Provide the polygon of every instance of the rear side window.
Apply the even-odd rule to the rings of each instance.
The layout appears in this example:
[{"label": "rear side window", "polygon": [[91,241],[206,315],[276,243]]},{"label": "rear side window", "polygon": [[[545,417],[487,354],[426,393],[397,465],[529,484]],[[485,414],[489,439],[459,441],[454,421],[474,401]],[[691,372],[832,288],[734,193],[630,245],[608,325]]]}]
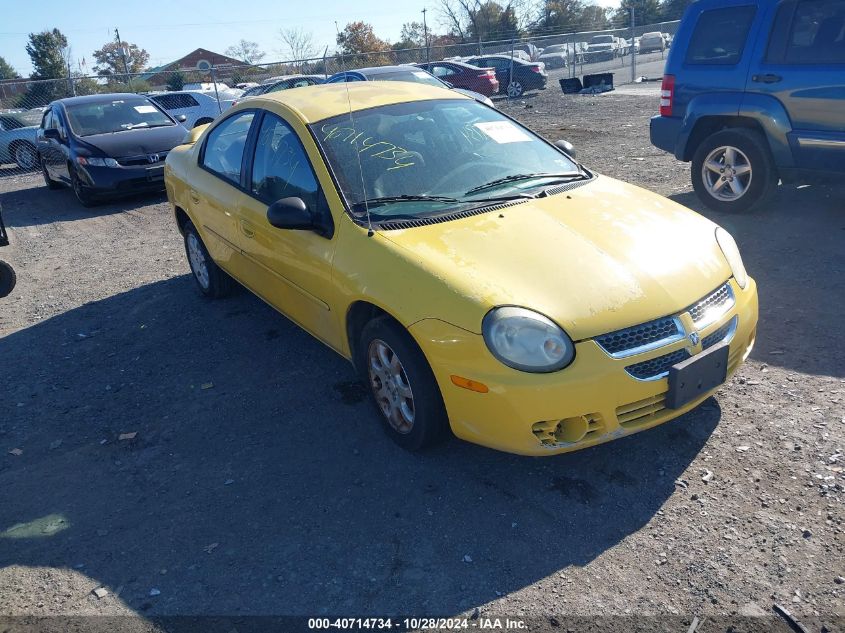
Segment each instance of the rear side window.
[{"label": "rear side window", "polygon": [[756,6],[737,6],[728,8],[703,11],[699,17],[690,40],[685,62],[689,64],[702,64],[735,65],[740,61],[756,10]]},{"label": "rear side window", "polygon": [[239,186],[241,179],[241,172],[244,150],[252,121],[254,117],[254,112],[248,111],[233,116],[222,122],[209,133],[204,147],[201,161],[204,168]]},{"label": "rear side window", "polygon": [[157,103],[167,110],[194,107],[200,105],[191,94],[170,94],[168,95],[159,95],[151,98]]},{"label": "rear side window", "polygon": [[845,63],[845,0],[802,0],[797,3],[789,31],[784,61],[789,64],[808,64]]}]

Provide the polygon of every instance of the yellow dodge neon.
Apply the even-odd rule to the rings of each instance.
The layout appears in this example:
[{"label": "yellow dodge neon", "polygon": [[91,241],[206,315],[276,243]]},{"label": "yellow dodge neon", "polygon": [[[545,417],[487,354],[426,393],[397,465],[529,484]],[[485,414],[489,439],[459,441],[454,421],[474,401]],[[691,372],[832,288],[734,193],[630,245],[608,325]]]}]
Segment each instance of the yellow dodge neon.
[{"label": "yellow dodge neon", "polygon": [[754,343],[758,311],[756,284],[746,273],[734,239],[716,224],[658,195],[595,173],[577,163],[567,143],[551,144],[496,110],[442,88],[399,82],[364,82],[298,88],[244,101],[211,124],[197,129],[166,158],[165,182],[196,282],[205,296],[223,296],[233,278],[349,360],[367,383],[390,437],[411,451],[432,444],[450,431],[461,438],[501,450],[528,455],[548,455],[583,448],[646,429],[681,415],[713,393],[748,355]]}]

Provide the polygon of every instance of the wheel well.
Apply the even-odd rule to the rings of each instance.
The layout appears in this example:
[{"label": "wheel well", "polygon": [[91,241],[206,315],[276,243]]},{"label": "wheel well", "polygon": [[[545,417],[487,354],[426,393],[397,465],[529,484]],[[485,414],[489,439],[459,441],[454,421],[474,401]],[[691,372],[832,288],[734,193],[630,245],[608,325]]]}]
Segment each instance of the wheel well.
[{"label": "wheel well", "polygon": [[372,320],[379,317],[385,316],[399,323],[397,319],[381,308],[371,303],[364,301],[356,301],[349,308],[347,312],[346,323],[347,336],[349,348],[353,365],[358,369],[356,362],[357,358],[357,347],[361,333],[365,325]]},{"label": "wheel well", "polygon": [[749,117],[731,116],[711,116],[709,117],[703,117],[697,121],[691,133],[685,149],[683,160],[690,161],[699,145],[707,138],[713,134],[722,130],[730,128],[740,128],[751,129],[763,133],[763,129],[757,121]]},{"label": "wheel well", "polygon": [[194,122],[193,128],[206,124],[210,123],[214,120],[213,119],[208,117],[202,117],[198,119]]},{"label": "wheel well", "polygon": [[177,206],[175,209],[175,216],[178,228],[180,233],[184,235],[184,228],[190,219],[186,212],[181,208]]}]

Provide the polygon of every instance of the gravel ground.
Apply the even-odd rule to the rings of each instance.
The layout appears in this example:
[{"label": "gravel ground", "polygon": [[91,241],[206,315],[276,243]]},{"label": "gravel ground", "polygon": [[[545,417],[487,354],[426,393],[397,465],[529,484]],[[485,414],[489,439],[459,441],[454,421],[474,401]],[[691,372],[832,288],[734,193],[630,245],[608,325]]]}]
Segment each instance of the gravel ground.
[{"label": "gravel ground", "polygon": [[843,631],[845,608],[843,530],[845,371],[842,312],[845,308],[845,221],[842,188],[784,186],[768,208],[736,218],[707,212],[690,191],[688,167],[649,145],[647,123],[657,103],[657,84],[638,84],[596,97],[563,96],[556,88],[500,107],[549,137],[573,141],[581,160],[598,171],[644,186],[704,213],[733,232],[759,285],[761,316],[756,349],[732,381],[696,410],[656,429],[577,453],[542,460],[505,455],[454,440],[424,455],[405,454],[384,436],[347,363],[244,291],[217,303],[197,295],[164,197],[140,198],[83,210],[68,191],[48,192],[36,176],[0,175],[0,200],[14,244],[0,253],[17,267],[20,286],[0,304],[0,614],[9,615],[297,615],[472,614],[528,617],[534,628],[555,630],[569,616],[651,615],[677,618],[665,630],[686,631],[692,619],[753,617],[734,630],[789,630],[771,607],[782,603],[811,631]]}]

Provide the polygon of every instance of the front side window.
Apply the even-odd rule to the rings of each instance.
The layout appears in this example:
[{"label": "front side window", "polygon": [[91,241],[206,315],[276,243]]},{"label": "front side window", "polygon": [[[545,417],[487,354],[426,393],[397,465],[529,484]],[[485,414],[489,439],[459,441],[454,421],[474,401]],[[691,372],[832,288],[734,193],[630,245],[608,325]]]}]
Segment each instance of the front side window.
[{"label": "front side window", "polygon": [[45,130],[49,129],[53,129],[53,118],[52,109],[47,109],[44,114],[41,124],[41,128]]},{"label": "front side window", "polygon": [[274,114],[266,113],[257,136],[251,182],[251,193],[269,204],[281,199],[291,197],[300,197],[310,209],[317,209],[318,183],[303,146],[296,133],[280,118]]},{"label": "front side window", "polygon": [[787,42],[785,63],[801,64],[845,63],[845,0],[800,0],[796,7]]},{"label": "front side window", "polygon": [[537,193],[545,186],[562,179],[581,179],[584,175],[573,161],[530,131],[494,110],[468,99],[446,99],[409,102],[378,107],[330,118],[310,126],[334,174],[343,195],[354,215],[369,209],[373,217],[388,218],[393,215],[433,214],[465,205],[475,205],[496,198]]},{"label": "front side window", "polygon": [[240,184],[244,150],[249,132],[255,113],[251,111],[246,111],[230,117],[222,122],[209,132],[204,147],[201,160],[204,168],[235,184]]},{"label": "front side window", "polygon": [[756,12],[756,7],[748,5],[703,11],[699,17],[692,35],[685,60],[687,64],[702,64],[735,65],[740,61],[749,31]]},{"label": "front side window", "polygon": [[134,129],[170,126],[176,125],[173,121],[149,100],[129,99],[117,99],[109,101],[69,105],[65,107],[71,129],[78,136],[82,137],[100,134],[123,132]]}]

